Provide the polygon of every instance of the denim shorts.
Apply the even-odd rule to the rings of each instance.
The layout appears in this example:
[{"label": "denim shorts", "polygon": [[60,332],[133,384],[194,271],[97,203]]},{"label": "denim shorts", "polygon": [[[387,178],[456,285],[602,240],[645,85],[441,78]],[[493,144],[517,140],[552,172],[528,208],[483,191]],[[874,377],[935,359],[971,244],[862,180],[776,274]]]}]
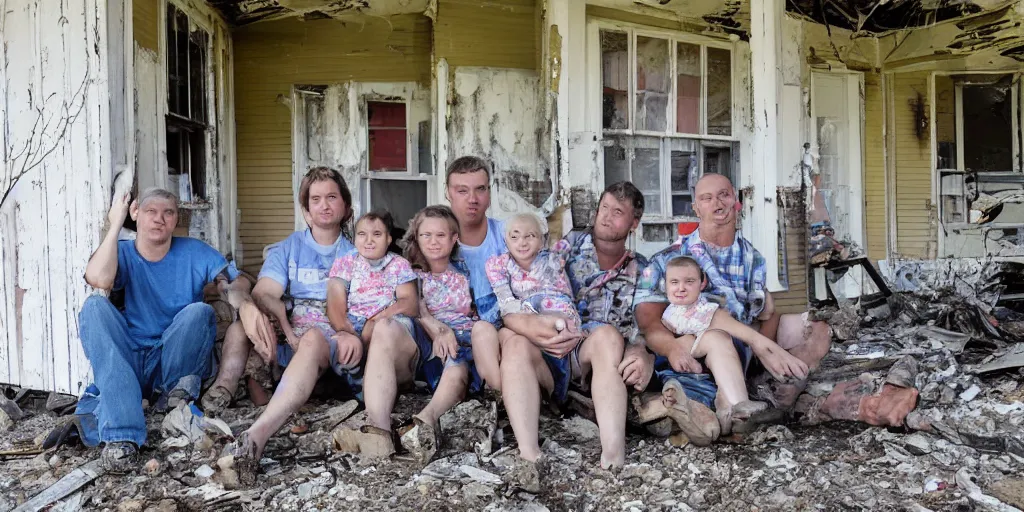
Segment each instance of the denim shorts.
[{"label": "denim shorts", "polygon": [[[363,372],[366,360],[367,351],[363,351],[363,358],[358,365],[347,367],[340,364],[337,358],[337,339],[333,336],[337,333],[327,324],[318,322],[310,325],[299,325],[294,327],[295,333],[299,337],[310,329],[315,328],[321,331],[327,341],[329,349],[330,365],[333,372],[345,381],[349,389],[357,399],[362,400]],[[290,344],[282,344],[277,346],[277,362],[283,367],[287,366],[295,354]],[[417,337],[412,319],[404,315],[395,315],[392,319],[402,324],[408,330],[415,341]],[[349,314],[348,318],[355,331],[361,335],[368,319]]]},{"label": "denim shorts", "polygon": [[[674,380],[680,384],[689,399],[702,403],[712,409],[715,409],[714,403],[718,388],[711,374],[706,372],[697,374],[683,373],[673,370],[667,358],[659,355],[655,361],[655,374],[658,380],[662,385],[669,380]],[[746,373],[754,357],[752,349],[737,338],[733,338],[733,344],[739,356],[743,372]],[[703,358],[698,361],[703,363]]]},{"label": "denim shorts", "polygon": [[[470,371],[468,393],[477,393],[482,387],[482,380],[477,372],[473,361],[471,341],[471,330],[467,329],[453,330],[459,346],[455,356],[445,361],[433,356],[433,342],[420,327],[424,340],[417,340],[417,344],[420,348],[420,356],[421,366],[417,376],[427,384],[432,391],[436,389],[443,373],[446,369],[453,366],[466,365]],[[421,341],[426,341],[422,345]]]}]

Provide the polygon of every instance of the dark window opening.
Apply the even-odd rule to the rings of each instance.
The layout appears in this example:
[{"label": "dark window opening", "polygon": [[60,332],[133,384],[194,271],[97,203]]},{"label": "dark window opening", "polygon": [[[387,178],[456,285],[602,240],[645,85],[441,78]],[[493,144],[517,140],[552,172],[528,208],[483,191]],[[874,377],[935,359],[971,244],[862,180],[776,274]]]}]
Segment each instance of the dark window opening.
[{"label": "dark window opening", "polygon": [[963,109],[964,165],[967,171],[1013,171],[1013,163],[1012,88],[1007,86],[971,85],[964,85],[962,96]]},{"label": "dark window opening", "polygon": [[168,175],[168,188],[184,202],[203,201],[207,200],[206,160],[208,128],[208,109],[209,87],[207,78],[210,35],[191,21],[185,13],[173,4],[168,4],[167,21],[167,63],[168,69],[166,131]]}]

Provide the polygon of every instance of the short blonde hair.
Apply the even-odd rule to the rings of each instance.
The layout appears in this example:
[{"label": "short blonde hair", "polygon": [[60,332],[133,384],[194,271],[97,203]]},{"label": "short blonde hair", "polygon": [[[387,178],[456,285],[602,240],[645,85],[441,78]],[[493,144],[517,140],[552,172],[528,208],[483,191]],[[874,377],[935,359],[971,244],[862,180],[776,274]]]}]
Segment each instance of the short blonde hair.
[{"label": "short blonde hair", "polygon": [[178,207],[178,197],[165,189],[157,187],[149,187],[142,192],[138,198],[137,203],[140,209],[147,201],[154,199],[159,199],[168,201],[174,205],[176,211]]},{"label": "short blonde hair", "polygon": [[505,221],[504,226],[504,235],[507,239],[512,229],[512,227],[518,224],[523,223],[530,225],[537,231],[538,235],[545,236],[547,235],[547,226],[538,215],[528,212],[523,213],[517,213]]}]

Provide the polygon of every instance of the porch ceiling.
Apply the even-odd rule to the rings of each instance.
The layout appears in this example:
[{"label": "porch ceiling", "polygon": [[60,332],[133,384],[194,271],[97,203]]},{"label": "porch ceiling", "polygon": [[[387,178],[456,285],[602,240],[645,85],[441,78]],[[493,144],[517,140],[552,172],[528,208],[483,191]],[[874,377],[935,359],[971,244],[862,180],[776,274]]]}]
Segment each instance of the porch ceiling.
[{"label": "porch ceiling", "polygon": [[882,33],[897,30],[922,27],[943,21],[979,13],[986,10],[998,9],[1018,2],[1007,0],[787,0],[787,11],[809,18],[817,22],[847,29],[857,32]]},{"label": "porch ceiling", "polygon": [[306,19],[317,19],[334,18],[342,20],[356,15],[387,16],[401,14],[422,13],[428,8],[428,0],[206,0],[208,4],[217,9],[232,26],[243,26],[257,21],[290,17],[302,17]]}]

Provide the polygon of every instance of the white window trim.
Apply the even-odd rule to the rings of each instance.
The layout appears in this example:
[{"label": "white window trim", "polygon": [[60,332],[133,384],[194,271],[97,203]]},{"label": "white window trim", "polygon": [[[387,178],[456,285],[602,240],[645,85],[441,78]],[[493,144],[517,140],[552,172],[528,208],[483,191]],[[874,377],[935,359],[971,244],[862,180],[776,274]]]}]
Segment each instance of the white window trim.
[{"label": "white window trim", "polygon": [[[739,146],[737,108],[731,108],[731,135],[727,136],[707,134],[707,90],[708,84],[707,47],[730,50],[730,103],[734,105],[737,91],[734,78],[737,74],[737,49],[733,43],[683,32],[654,28],[638,24],[588,17],[587,22],[588,46],[587,51],[593,68],[588,74],[588,91],[593,91],[594,97],[588,104],[590,124],[593,131],[599,135],[599,143],[607,136],[648,137],[663,139],[693,140],[697,143],[698,163],[702,175],[705,166],[703,147],[730,147],[734,166],[738,159]],[[669,40],[669,58],[671,82],[667,110],[666,131],[635,130],[637,77],[636,68],[636,45],[638,37],[651,37]],[[629,61],[628,68],[629,129],[603,129],[601,104],[602,64],[599,42],[601,30],[627,32]],[[700,47],[701,65],[701,86],[699,130],[706,133],[681,133],[676,131],[677,115],[668,115],[676,112],[677,66],[677,43],[695,44]],[[661,211],[653,213],[646,210],[641,220],[645,224],[673,224],[696,220],[695,215],[671,215],[671,174],[669,149],[663,143],[661,147],[660,191]],[[599,165],[604,176],[604,158],[599,158]],[[629,178],[632,182],[632,168],[630,164]]]},{"label": "white window trim", "polygon": [[[435,167],[432,174],[420,174],[420,167],[418,141],[419,135],[418,127],[421,121],[430,121],[429,117],[425,119],[417,119],[415,113],[418,106],[413,94],[416,89],[416,83],[399,82],[395,83],[361,83],[360,103],[366,114],[365,137],[366,157],[359,186],[361,195],[365,200],[365,208],[367,212],[373,209],[371,189],[371,180],[400,181],[418,181],[426,183],[426,204],[432,204],[431,200],[436,194],[436,177],[438,172]],[[369,169],[370,152],[369,137],[370,132],[368,106],[370,102],[403,103],[406,107],[405,111],[406,149],[406,168],[405,172],[393,171],[377,171]],[[425,108],[429,108],[429,97]]]},{"label": "white window trim", "polygon": [[[1013,75],[1016,79],[1012,82],[1011,103],[1011,119],[1013,134],[1012,140],[1014,169],[1008,175],[1024,172],[1021,166],[1021,155],[1020,139],[1024,113],[1019,113],[1019,108],[1024,98],[1024,87],[1020,87],[1020,80],[1024,75],[1019,69],[985,70],[962,70],[934,71],[929,75],[929,112],[930,120],[936,119],[937,112],[936,97],[936,77],[970,74],[977,75],[987,74],[998,75]],[[946,252],[946,229],[967,228],[978,227],[974,224],[966,223],[942,223],[942,215],[941,178],[938,171],[938,151],[936,122],[930,123],[931,156],[930,161],[932,191],[930,200],[941,209],[938,212],[941,226],[937,230],[937,253],[941,258]],[[962,87],[959,83],[954,87],[955,107],[956,166],[958,171],[964,171],[963,149]],[[897,236],[890,235],[889,255],[896,253]],[[891,233],[896,233],[896,218],[891,216],[889,226]]]}]

